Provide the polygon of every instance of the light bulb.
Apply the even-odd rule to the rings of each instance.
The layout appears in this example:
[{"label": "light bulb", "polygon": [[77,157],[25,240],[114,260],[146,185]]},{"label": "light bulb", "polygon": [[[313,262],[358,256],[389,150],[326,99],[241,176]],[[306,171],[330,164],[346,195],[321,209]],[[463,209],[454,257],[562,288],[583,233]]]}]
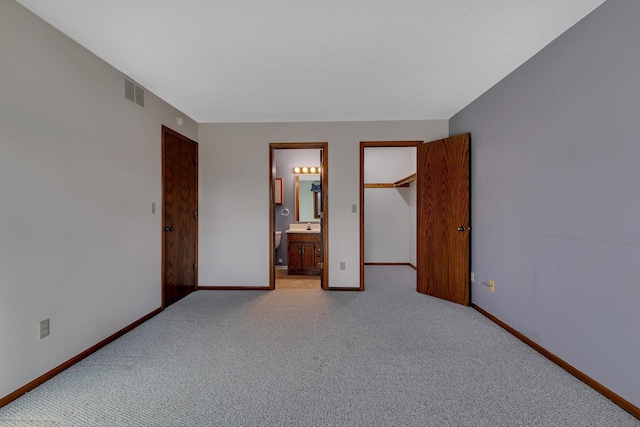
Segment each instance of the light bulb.
[{"label": "light bulb", "polygon": [[303,167],[302,170],[303,173],[308,173],[308,169],[307,167]]},{"label": "light bulb", "polygon": [[299,167],[295,167],[294,169],[294,173],[300,173],[300,169]]},{"label": "light bulb", "polygon": [[310,170],[311,173],[316,173],[316,169],[315,167],[311,167]]}]

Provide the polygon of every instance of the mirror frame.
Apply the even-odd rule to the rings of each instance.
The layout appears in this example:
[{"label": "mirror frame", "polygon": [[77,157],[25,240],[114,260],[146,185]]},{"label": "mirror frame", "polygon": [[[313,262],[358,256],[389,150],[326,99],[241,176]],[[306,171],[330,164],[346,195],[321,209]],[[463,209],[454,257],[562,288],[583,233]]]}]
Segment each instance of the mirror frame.
[{"label": "mirror frame", "polygon": [[[322,189],[320,192],[316,192],[313,196],[313,211],[314,217],[313,221],[305,220],[302,222],[320,222],[321,218],[322,208]],[[295,209],[295,221],[300,223],[300,199],[299,195],[300,181],[300,176],[295,174],[294,181]],[[317,181],[321,183],[321,178],[319,175]]]},{"label": "mirror frame", "polygon": [[313,198],[313,205],[314,219],[316,219],[320,220],[321,218],[322,208],[322,204],[321,191],[319,191],[314,193]]}]

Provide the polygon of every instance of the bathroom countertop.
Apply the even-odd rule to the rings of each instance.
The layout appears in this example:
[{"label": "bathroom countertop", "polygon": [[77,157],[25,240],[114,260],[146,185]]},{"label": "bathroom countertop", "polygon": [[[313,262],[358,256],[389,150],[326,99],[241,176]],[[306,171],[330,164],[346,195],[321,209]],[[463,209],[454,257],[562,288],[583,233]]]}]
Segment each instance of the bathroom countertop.
[{"label": "bathroom countertop", "polygon": [[294,223],[289,225],[289,229],[284,231],[286,233],[320,233],[321,228],[319,223]]}]

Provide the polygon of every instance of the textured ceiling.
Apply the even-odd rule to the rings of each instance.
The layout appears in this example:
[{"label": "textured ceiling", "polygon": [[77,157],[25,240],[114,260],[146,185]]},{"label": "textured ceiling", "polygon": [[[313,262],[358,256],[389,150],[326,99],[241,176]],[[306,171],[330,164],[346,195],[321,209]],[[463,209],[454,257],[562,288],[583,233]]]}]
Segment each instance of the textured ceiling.
[{"label": "textured ceiling", "polygon": [[448,119],[524,62],[604,1],[601,0],[191,0],[17,0],[23,5],[88,49],[194,119],[199,122],[268,122],[313,121]]}]

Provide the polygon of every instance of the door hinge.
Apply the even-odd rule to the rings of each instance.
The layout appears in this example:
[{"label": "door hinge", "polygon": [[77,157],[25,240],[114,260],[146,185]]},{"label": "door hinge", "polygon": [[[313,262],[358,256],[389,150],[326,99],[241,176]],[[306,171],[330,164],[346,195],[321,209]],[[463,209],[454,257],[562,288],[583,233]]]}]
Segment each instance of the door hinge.
[{"label": "door hinge", "polygon": [[195,157],[193,162],[195,166],[196,165],[197,167],[198,163],[198,159],[196,158]]},{"label": "door hinge", "polygon": [[196,263],[194,263],[193,266],[194,271],[197,271],[198,269],[198,264]]},{"label": "door hinge", "polygon": [[197,220],[198,216],[198,212],[196,211],[194,211],[194,218],[196,218]]}]

